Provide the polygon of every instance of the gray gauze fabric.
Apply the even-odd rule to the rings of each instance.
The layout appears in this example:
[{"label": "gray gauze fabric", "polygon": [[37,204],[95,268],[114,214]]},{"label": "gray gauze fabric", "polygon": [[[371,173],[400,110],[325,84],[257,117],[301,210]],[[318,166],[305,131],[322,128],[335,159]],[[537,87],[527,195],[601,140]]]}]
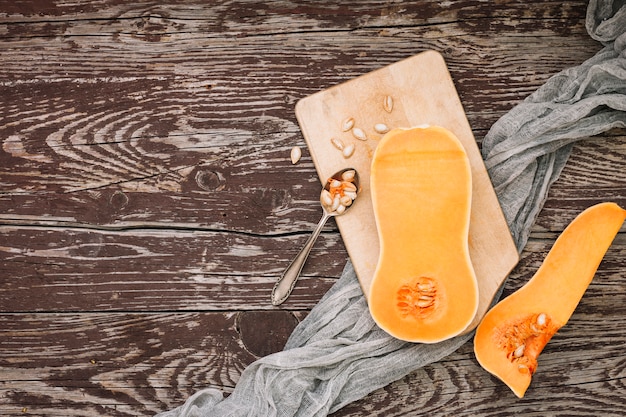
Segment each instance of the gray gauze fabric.
[{"label": "gray gauze fabric", "polygon": [[[402,342],[386,334],[375,325],[352,267],[349,261],[339,280],[296,328],[282,351],[257,360],[244,370],[232,394],[225,400],[220,390],[210,388],[199,391],[178,408],[157,415],[163,417],[232,416],[325,416],[379,388],[401,378],[415,370],[449,355],[471,338],[472,333],[435,344],[417,344]],[[552,77],[538,90],[496,122],[483,141],[483,157],[519,251],[527,241],[530,229],[545,200],[549,187],[558,176],[567,160],[573,143],[612,128],[626,126],[626,1],[608,1],[592,0],[588,6],[586,26],[591,36],[604,44],[604,48],[580,66],[566,70]]]}]

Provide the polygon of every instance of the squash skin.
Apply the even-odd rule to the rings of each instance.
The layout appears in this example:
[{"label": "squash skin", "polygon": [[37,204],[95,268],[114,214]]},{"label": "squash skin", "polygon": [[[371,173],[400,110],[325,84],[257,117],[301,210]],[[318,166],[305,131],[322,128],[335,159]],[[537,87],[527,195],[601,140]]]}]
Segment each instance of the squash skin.
[{"label": "squash skin", "polygon": [[[471,199],[471,172],[468,158],[460,141],[449,131],[441,127],[420,127],[408,129],[395,129],[386,134],[378,145],[372,161],[370,183],[372,200],[380,244],[380,254],[368,297],[370,313],[379,327],[398,339],[413,342],[436,343],[460,334],[472,322],[478,307],[478,285],[469,255],[468,239]],[[422,303],[424,308],[415,305]]]},{"label": "squash skin", "polygon": [[[535,275],[521,288],[501,301],[487,313],[477,328],[474,340],[475,357],[483,368],[503,381],[519,398],[523,397],[529,386],[537,364],[537,358],[554,333],[568,321],[593,278],[600,263],[626,218],[626,211],[614,203],[601,203],[587,209],[577,216],[560,235]],[[530,336],[523,341],[517,341],[520,357],[515,354],[516,345],[511,343],[511,334]],[[544,318],[541,326],[537,324],[537,319],[543,313]],[[519,330],[532,325],[530,331]]]}]

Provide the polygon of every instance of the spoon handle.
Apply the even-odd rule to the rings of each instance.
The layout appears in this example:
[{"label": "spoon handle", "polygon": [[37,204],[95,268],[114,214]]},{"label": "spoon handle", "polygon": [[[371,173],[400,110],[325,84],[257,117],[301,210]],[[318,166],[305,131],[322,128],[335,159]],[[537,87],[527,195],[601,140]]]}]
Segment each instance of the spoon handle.
[{"label": "spoon handle", "polygon": [[325,212],[312,234],[298,254],[284,272],[273,288],[271,298],[273,305],[277,306],[283,303],[290,295],[295,285],[301,271],[315,242],[328,218],[331,216]]}]

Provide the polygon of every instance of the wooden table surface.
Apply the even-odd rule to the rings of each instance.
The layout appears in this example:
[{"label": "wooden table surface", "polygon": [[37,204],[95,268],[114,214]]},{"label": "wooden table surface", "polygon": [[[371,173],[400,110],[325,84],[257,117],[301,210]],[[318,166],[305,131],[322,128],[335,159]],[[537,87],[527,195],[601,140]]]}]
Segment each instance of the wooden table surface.
[{"label": "wooden table surface", "polygon": [[[592,56],[603,46],[589,37],[584,26],[586,1],[305,1],[92,1],[17,0],[0,2],[0,389],[0,416],[149,416],[182,404],[189,395],[209,385],[231,392],[244,368],[259,357],[281,350],[290,332],[338,278],[348,257],[334,221],[328,222],[290,299],[280,307],[270,305],[271,287],[320,219],[319,181],[293,112],[297,99],[429,49],[439,51],[445,58],[478,143],[497,119],[555,74]],[[338,411],[335,416],[387,416],[626,415],[626,228],[622,228],[571,320],[547,345],[528,393],[522,400],[477,365],[470,342],[446,359],[426,367]],[[614,201],[626,207],[626,131],[614,129],[601,137],[578,142],[560,179],[554,185],[520,260],[506,284],[507,294],[531,278],[559,232],[583,209],[600,201]],[[302,161],[292,166],[288,155],[295,144],[304,148]]]}]

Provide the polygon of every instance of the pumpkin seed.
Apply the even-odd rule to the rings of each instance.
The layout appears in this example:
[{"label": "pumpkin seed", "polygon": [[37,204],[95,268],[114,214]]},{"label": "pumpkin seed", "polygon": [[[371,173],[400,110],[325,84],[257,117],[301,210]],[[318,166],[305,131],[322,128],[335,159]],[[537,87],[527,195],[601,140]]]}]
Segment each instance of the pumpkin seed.
[{"label": "pumpkin seed", "polygon": [[383,103],[383,107],[386,112],[391,113],[393,109],[393,105],[394,105],[393,99],[391,96],[387,95],[384,99]]},{"label": "pumpkin seed", "polygon": [[339,150],[343,150],[344,148],[344,143],[339,139],[333,137],[330,140],[333,146]]},{"label": "pumpkin seed", "polygon": [[336,211],[341,204],[340,201],[341,196],[338,194],[336,194],[333,199],[330,209],[331,212]]},{"label": "pumpkin seed", "polygon": [[296,164],[300,159],[302,155],[302,152],[300,148],[301,147],[295,146],[291,149],[291,153],[290,155],[292,164]]},{"label": "pumpkin seed", "polygon": [[324,189],[322,192],[321,196],[321,200],[324,205],[327,206],[331,206],[333,202],[333,198],[330,193],[329,191]]},{"label": "pumpkin seed", "polygon": [[352,128],[352,133],[354,137],[358,139],[363,141],[367,140],[367,137],[364,131],[361,129],[357,127],[353,127],[355,128]]},{"label": "pumpkin seed", "polygon": [[356,192],[357,190],[357,188],[355,184],[351,182],[347,181],[343,181],[342,184],[344,192],[345,191],[352,191]]},{"label": "pumpkin seed", "polygon": [[524,355],[525,345],[523,344],[519,346],[518,346],[516,350],[514,351],[513,356],[517,358],[518,358]]},{"label": "pumpkin seed", "polygon": [[389,131],[389,127],[386,124],[382,123],[378,123],[374,125],[374,130],[378,133],[383,134],[388,132]]},{"label": "pumpkin seed", "polygon": [[417,306],[421,308],[426,308],[431,306],[434,302],[431,298],[431,300],[418,300],[416,303]]},{"label": "pumpkin seed", "polygon": [[343,181],[353,182],[356,172],[355,170],[349,170],[344,172],[343,173],[341,177]]},{"label": "pumpkin seed", "polygon": [[356,191],[344,191],[344,195],[349,197],[353,200],[356,199],[357,195]]},{"label": "pumpkin seed", "polygon": [[348,158],[352,156],[354,152],[355,148],[355,145],[353,144],[349,144],[343,148],[342,153],[344,157],[344,158]]},{"label": "pumpkin seed", "polygon": [[343,195],[345,196],[341,197],[340,202],[343,206],[347,207],[351,205],[353,201],[353,200],[351,197]]},{"label": "pumpkin seed", "polygon": [[353,128],[355,122],[354,119],[355,118],[349,117],[342,122],[342,131],[346,132]]},{"label": "pumpkin seed", "polygon": [[544,313],[542,313],[538,315],[537,320],[537,324],[539,324],[541,326],[545,326],[546,322],[546,314]]}]

